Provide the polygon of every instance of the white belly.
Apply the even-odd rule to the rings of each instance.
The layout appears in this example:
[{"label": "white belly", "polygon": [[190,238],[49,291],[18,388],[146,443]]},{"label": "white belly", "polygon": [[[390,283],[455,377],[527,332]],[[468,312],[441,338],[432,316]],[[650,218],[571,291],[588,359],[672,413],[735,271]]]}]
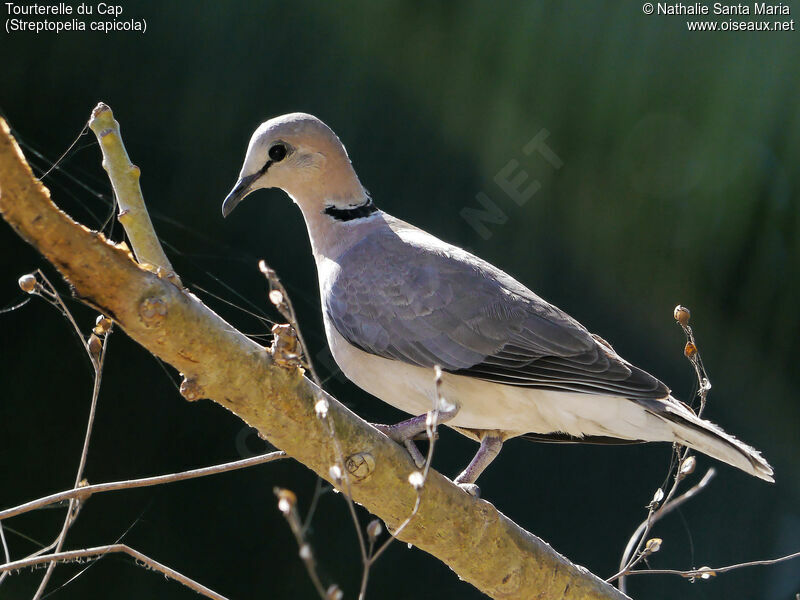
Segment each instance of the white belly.
[{"label": "white belly", "polygon": [[[445,373],[442,378],[442,394],[450,402],[460,406],[457,416],[446,424],[455,427],[500,430],[510,434],[563,432],[574,436],[597,435],[652,441],[672,441],[673,434],[665,422],[647,412],[634,402],[620,397],[552,391],[511,386]],[[369,354],[351,345],[326,321],[326,331],[333,356],[345,375],[359,387],[394,407],[413,415],[423,414],[433,408],[436,395],[433,370]]]}]

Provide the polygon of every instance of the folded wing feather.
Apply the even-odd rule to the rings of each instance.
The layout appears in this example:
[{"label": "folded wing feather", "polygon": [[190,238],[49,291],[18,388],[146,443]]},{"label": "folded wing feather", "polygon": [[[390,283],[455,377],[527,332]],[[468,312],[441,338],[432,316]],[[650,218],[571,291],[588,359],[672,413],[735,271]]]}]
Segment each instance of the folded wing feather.
[{"label": "folded wing feather", "polygon": [[581,324],[487,262],[406,224],[375,230],[339,257],[337,273],[323,287],[322,294],[328,316],[336,330],[350,343],[366,352],[424,367],[441,366],[444,371],[508,385],[620,396],[636,400],[657,400],[669,397],[669,389],[654,377],[622,360],[605,342],[589,333]]}]

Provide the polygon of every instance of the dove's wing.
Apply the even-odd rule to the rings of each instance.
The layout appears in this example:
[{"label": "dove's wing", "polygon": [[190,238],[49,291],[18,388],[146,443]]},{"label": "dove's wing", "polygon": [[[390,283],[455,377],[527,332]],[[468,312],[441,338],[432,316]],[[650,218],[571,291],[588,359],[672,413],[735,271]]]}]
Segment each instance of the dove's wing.
[{"label": "dove's wing", "polygon": [[384,228],[372,232],[337,259],[338,267],[322,290],[327,315],[335,329],[352,345],[375,355],[426,367],[440,365],[444,371],[508,385],[619,396],[634,399],[659,399],[668,397],[669,389],[654,377],[622,360],[607,343],[589,333],[582,325],[523,286],[507,274],[472,255],[413,228]]}]

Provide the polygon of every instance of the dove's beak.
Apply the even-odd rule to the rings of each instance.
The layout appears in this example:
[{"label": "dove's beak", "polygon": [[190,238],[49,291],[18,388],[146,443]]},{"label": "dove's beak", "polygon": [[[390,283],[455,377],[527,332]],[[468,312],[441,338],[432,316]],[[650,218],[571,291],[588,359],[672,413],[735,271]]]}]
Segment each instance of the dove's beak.
[{"label": "dove's beak", "polygon": [[227,217],[246,196],[252,191],[251,186],[261,173],[257,173],[240,178],[234,187],[222,203],[222,213],[223,217]]}]

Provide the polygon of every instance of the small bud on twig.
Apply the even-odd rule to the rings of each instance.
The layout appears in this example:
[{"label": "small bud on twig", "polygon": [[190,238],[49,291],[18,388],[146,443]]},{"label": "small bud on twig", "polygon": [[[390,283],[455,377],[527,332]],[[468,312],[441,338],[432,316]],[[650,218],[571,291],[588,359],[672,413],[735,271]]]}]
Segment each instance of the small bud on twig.
[{"label": "small bud on twig", "polygon": [[677,305],[674,310],[674,317],[677,322],[684,327],[688,326],[689,321],[691,316],[689,309],[681,305]]},{"label": "small bud on twig", "polygon": [[662,488],[658,488],[655,493],[651,501],[647,507],[650,510],[655,510],[663,499],[664,497],[664,493]]},{"label": "small bud on twig", "polygon": [[326,600],[342,600],[343,596],[342,590],[335,583],[327,588],[326,595]]},{"label": "small bud on twig", "polygon": [[716,576],[716,572],[711,569],[711,568],[707,566],[703,566],[696,570],[699,575],[700,579],[707,580],[711,578]]},{"label": "small bud on twig", "polygon": [[278,508],[284,516],[288,516],[291,512],[296,504],[297,499],[295,494],[290,490],[282,488],[275,488],[274,492],[278,498]]},{"label": "small bud on twig", "polygon": [[368,537],[370,543],[374,543],[378,537],[382,532],[382,527],[381,523],[379,519],[373,519],[367,526],[366,530]]},{"label": "small bud on twig", "polygon": [[33,274],[27,274],[20,277],[18,281],[19,286],[21,289],[23,291],[30,294],[34,292],[38,285],[36,278]]},{"label": "small bud on twig", "polygon": [[284,302],[283,295],[279,290],[272,290],[269,294],[269,300],[277,307],[281,306]]},{"label": "small bud on twig", "polygon": [[93,332],[89,338],[87,344],[90,354],[95,358],[99,357],[103,345],[101,340]]},{"label": "small bud on twig", "polygon": [[684,349],[684,353],[687,358],[693,358],[697,354],[698,350],[695,344],[691,342],[687,342]]},{"label": "small bud on twig", "polygon": [[680,480],[694,472],[696,464],[696,460],[694,456],[688,456],[683,462],[680,467],[678,475]]},{"label": "small bud on twig", "polygon": [[112,321],[103,315],[99,315],[96,320],[95,326],[93,332],[97,335],[104,335],[110,330],[112,325]]},{"label": "small bud on twig", "polygon": [[646,542],[645,549],[645,554],[652,554],[658,552],[661,548],[662,542],[662,538],[651,538]]}]

